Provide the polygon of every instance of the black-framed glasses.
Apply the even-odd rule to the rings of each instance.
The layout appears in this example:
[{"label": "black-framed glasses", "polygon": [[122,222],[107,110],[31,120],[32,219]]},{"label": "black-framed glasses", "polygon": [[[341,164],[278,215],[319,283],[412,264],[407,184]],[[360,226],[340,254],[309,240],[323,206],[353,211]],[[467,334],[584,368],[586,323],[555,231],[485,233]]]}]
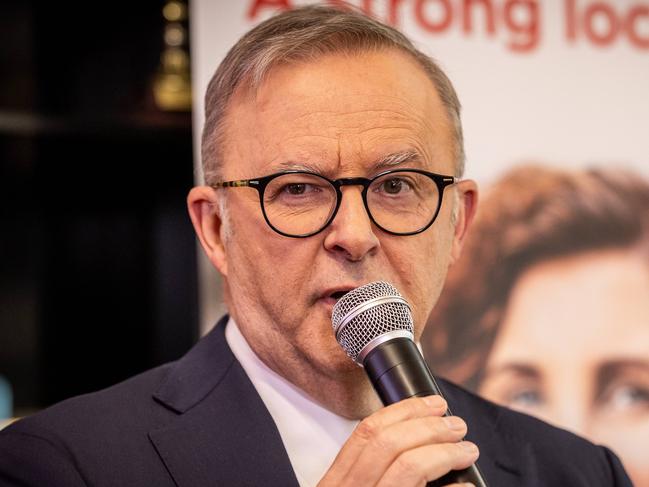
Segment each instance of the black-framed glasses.
[{"label": "black-framed glasses", "polygon": [[382,230],[393,235],[413,235],[423,232],[433,224],[440,210],[444,189],[457,181],[453,176],[442,175],[418,169],[396,169],[383,172],[370,179],[361,177],[331,180],[319,174],[298,170],[290,170],[252,179],[217,182],[212,184],[212,188],[251,187],[258,191],[263,215],[268,225],[276,232],[287,237],[304,238],[317,234],[326,228],[334,219],[340,206],[342,198],[341,186],[362,186],[362,199],[371,221]]}]

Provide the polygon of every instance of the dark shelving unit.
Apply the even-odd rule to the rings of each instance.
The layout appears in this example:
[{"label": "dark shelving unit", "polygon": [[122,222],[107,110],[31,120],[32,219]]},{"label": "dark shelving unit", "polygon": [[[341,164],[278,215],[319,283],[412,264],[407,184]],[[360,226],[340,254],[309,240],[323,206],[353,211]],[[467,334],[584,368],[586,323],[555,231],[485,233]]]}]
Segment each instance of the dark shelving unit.
[{"label": "dark shelving unit", "polygon": [[0,172],[0,369],[14,389],[16,413],[37,409],[74,395],[99,389],[156,365],[179,357],[195,340],[198,334],[195,241],[185,206],[185,195],[193,183],[191,114],[163,112],[155,107],[151,89],[162,47],[162,1],[132,2],[113,10],[90,2],[87,6],[46,2],[6,1],[0,27],[6,35],[0,49]]}]

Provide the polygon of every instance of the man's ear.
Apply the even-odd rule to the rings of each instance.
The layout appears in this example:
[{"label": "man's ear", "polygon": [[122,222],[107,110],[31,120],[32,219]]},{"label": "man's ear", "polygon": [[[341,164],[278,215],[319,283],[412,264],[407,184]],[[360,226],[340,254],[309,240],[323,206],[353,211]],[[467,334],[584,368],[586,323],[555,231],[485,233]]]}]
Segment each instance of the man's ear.
[{"label": "man's ear", "polygon": [[188,210],[197,236],[207,256],[216,269],[224,276],[227,276],[227,262],[222,233],[222,226],[223,218],[220,212],[220,208],[216,193],[213,189],[207,186],[198,186],[191,189],[188,195],[187,200]]},{"label": "man's ear", "polygon": [[468,230],[472,222],[476,212],[478,199],[478,193],[477,184],[471,180],[463,180],[457,183],[455,190],[458,191],[457,199],[457,215],[455,224],[453,244],[451,251],[451,265],[459,259]]}]

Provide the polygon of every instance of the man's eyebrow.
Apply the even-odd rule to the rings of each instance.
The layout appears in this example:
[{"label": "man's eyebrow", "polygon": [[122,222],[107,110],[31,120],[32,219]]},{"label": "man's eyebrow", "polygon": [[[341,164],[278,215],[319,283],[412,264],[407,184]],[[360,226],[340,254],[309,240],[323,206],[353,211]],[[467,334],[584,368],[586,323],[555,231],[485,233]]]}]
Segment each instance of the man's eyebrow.
[{"label": "man's eyebrow", "polygon": [[400,151],[388,154],[375,161],[371,170],[377,171],[383,169],[387,169],[409,162],[422,160],[421,156],[418,152],[410,150],[405,151]]},{"label": "man's eyebrow", "polygon": [[324,169],[320,164],[316,163],[312,163],[298,162],[290,160],[282,162],[277,165],[277,171],[293,170],[306,171],[321,174]]},{"label": "man's eyebrow", "polygon": [[[377,172],[395,167],[405,163],[422,160],[420,153],[413,150],[408,150],[390,153],[373,162],[370,168],[370,172]],[[298,162],[294,160],[280,162],[277,166],[277,171],[290,170],[298,170],[314,172],[320,174],[324,174],[326,170],[323,166],[316,161],[310,162]]]}]

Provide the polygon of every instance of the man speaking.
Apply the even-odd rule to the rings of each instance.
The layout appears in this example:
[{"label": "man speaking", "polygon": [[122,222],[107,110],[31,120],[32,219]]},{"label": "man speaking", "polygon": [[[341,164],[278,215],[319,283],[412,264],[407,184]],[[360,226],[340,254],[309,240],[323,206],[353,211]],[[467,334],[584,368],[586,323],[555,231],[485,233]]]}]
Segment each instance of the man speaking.
[{"label": "man speaking", "polygon": [[194,486],[223,485],[420,486],[477,463],[490,486],[586,486],[631,485],[618,460],[610,451],[533,419],[488,403],[446,382],[441,382],[448,404],[438,396],[414,397],[383,407],[363,369],[351,361],[335,340],[330,317],[336,301],[350,291],[373,281],[389,281],[410,305],[416,341],[441,291],[448,268],[458,256],[475,210],[477,191],[475,183],[461,179],[464,159],[459,100],[449,80],[435,63],[419,51],[399,32],[353,11],[321,7],[305,7],[270,18],[244,36],[221,63],[207,89],[202,151],[205,185],[193,188],[188,197],[189,213],[205,253],[223,277],[229,315],[181,359],[108,389],[66,401],[9,427],[0,434],[0,484],[64,486]]}]

